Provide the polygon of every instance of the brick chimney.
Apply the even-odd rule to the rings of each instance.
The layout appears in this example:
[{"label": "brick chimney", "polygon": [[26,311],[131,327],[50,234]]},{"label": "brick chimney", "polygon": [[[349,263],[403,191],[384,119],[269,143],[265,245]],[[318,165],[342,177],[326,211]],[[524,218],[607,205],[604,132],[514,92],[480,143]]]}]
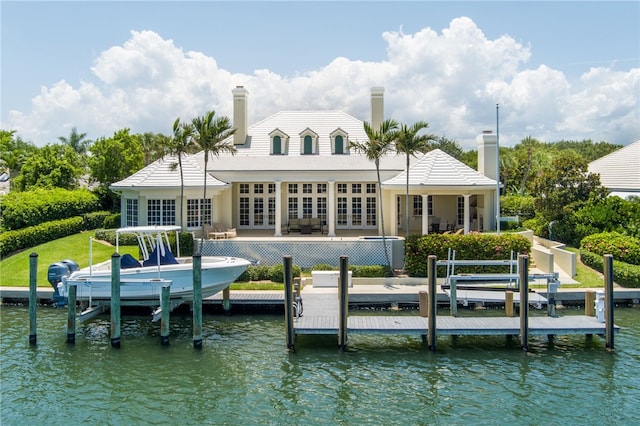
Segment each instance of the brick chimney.
[{"label": "brick chimney", "polygon": [[234,136],[234,145],[241,145],[245,144],[248,134],[248,124],[247,103],[248,91],[242,86],[238,86],[232,90],[233,96],[233,125],[237,130]]},{"label": "brick chimney", "polygon": [[371,123],[372,129],[376,131],[379,130],[381,124],[384,120],[384,87],[371,87]]}]

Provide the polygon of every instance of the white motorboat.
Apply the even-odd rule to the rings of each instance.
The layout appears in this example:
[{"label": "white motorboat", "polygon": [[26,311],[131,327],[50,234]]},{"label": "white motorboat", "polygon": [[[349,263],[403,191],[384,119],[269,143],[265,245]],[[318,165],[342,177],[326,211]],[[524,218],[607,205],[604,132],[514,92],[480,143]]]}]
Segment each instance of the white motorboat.
[{"label": "white motorboat", "polygon": [[[170,249],[168,233],[176,231],[176,242],[180,226],[139,226],[117,229],[116,234],[116,252],[119,252],[120,235],[127,233],[136,235],[142,259],[140,262],[128,253],[120,257],[120,298],[123,305],[146,305],[150,306],[159,304],[162,288],[169,283],[171,304],[174,306],[193,299],[194,282],[193,257],[180,257],[178,243],[175,257]],[[51,265],[49,269],[49,281],[57,290],[59,299],[67,299],[69,286],[77,286],[76,299],[82,303],[91,305],[103,303],[111,299],[112,259],[81,269],[73,268],[74,261],[65,261]],[[227,287],[252,264],[246,259],[220,256],[201,256],[201,286],[203,298],[216,294]]]}]

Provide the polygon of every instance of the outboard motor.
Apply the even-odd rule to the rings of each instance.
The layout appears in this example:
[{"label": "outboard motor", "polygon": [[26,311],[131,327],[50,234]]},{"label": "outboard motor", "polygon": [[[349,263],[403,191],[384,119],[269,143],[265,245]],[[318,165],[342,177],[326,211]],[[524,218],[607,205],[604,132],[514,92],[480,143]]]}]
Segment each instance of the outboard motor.
[{"label": "outboard motor", "polygon": [[69,267],[69,272],[72,273],[80,269],[78,264],[75,261],[67,259],[61,262]]},{"label": "outboard motor", "polygon": [[54,289],[53,300],[58,307],[61,307],[67,304],[67,299],[59,294],[58,289],[58,284],[62,282],[63,277],[69,276],[71,272],[71,268],[75,268],[78,269],[78,264],[72,261],[66,260],[65,261],[53,263],[48,268],[48,280]]}]

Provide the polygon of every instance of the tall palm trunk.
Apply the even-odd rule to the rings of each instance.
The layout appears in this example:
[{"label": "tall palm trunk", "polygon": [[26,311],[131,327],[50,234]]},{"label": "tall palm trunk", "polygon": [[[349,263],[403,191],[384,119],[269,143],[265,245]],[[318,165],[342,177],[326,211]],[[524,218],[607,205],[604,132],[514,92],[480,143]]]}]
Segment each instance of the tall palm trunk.
[{"label": "tall palm trunk", "polygon": [[380,219],[382,231],[382,240],[386,262],[390,270],[392,269],[391,263],[386,243],[386,235],[384,219],[383,206],[383,201],[381,183],[380,170],[379,172],[380,164],[380,160],[375,161],[377,177],[378,185],[378,194],[380,214]]},{"label": "tall palm trunk", "polygon": [[406,159],[406,182],[405,213],[406,217],[405,228],[405,234],[407,239],[409,236],[409,223],[410,217],[409,210],[410,206],[409,199],[409,172],[410,160],[410,156],[407,152]]}]

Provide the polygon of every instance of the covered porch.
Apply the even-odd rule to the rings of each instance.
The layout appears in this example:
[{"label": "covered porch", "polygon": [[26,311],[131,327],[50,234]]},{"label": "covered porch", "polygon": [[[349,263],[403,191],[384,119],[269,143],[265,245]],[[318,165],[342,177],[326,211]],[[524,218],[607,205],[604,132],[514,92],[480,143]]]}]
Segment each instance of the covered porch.
[{"label": "covered porch", "polygon": [[408,226],[409,233],[429,234],[435,232],[440,233],[462,231],[466,234],[472,231],[495,230],[497,182],[493,179],[487,177],[444,152],[438,149],[429,152],[407,170],[383,182],[382,188],[387,199],[393,200],[393,209],[386,206],[385,217],[389,217],[392,225],[391,234],[406,235]]}]

